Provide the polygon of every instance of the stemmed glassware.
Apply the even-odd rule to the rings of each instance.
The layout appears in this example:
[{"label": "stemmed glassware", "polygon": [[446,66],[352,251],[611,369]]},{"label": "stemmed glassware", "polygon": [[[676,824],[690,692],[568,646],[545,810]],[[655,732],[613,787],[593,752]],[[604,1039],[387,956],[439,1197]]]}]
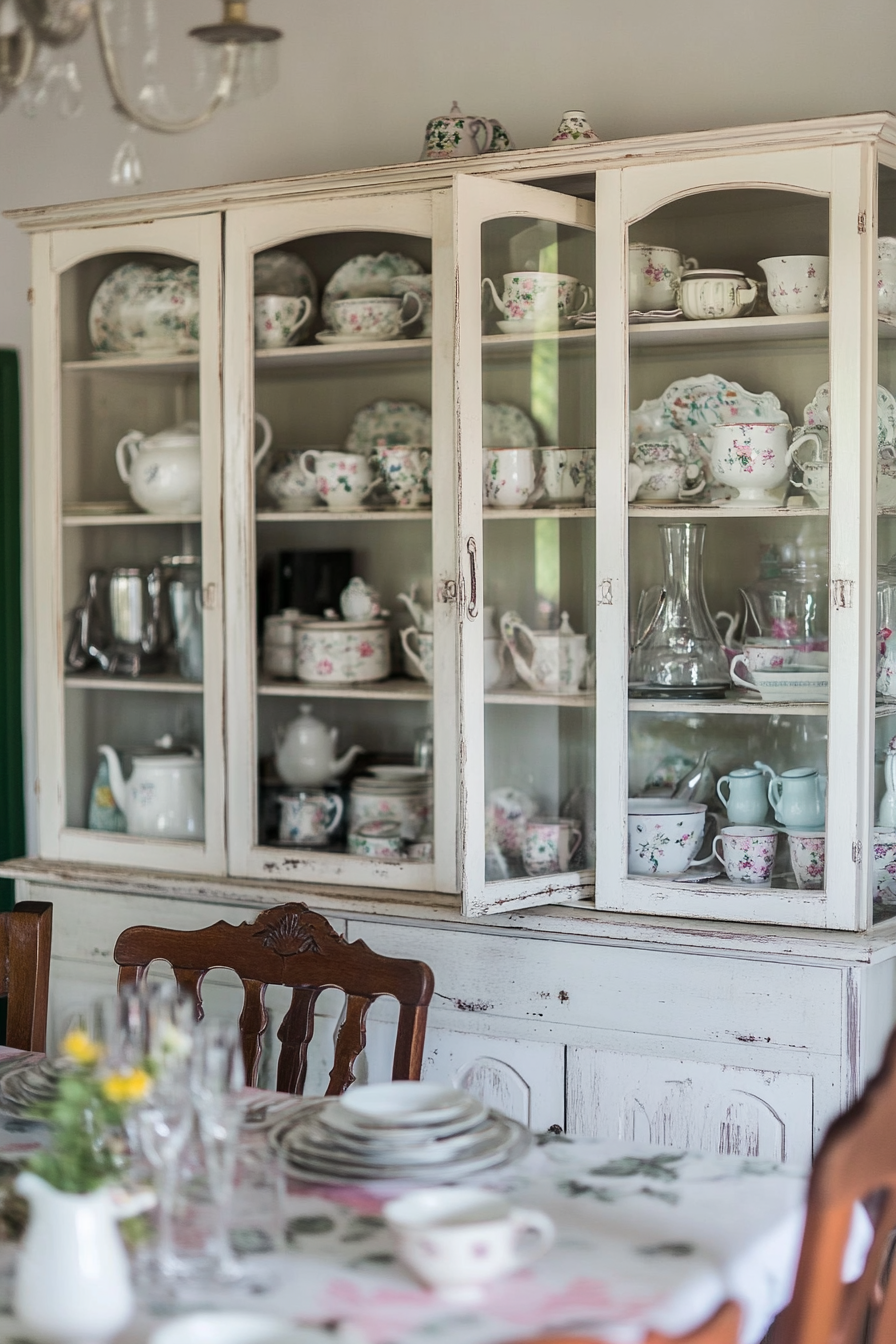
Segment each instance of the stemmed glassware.
[{"label": "stemmed glassware", "polygon": [[238,1143],[244,1108],[245,1071],[240,1033],[236,1024],[215,1019],[206,1019],[197,1026],[190,1069],[190,1088],[204,1154],[210,1194],[215,1206],[216,1222],[212,1243],[213,1273],[217,1279],[232,1280],[240,1276],[240,1269],[230,1244],[228,1222],[233,1197]]}]

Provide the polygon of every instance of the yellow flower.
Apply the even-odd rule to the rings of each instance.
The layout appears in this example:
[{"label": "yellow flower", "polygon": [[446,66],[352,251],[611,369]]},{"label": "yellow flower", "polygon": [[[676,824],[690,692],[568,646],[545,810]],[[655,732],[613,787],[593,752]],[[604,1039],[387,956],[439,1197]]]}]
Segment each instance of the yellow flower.
[{"label": "yellow flower", "polygon": [[149,1073],[143,1069],[137,1068],[126,1072],[114,1073],[104,1079],[102,1086],[105,1098],[114,1104],[127,1104],[142,1100],[150,1090],[151,1080]]},{"label": "yellow flower", "polygon": [[104,1052],[102,1046],[92,1040],[84,1030],[76,1029],[71,1031],[66,1035],[61,1044],[61,1049],[64,1055],[74,1062],[83,1066],[90,1066],[95,1064],[101,1059]]}]

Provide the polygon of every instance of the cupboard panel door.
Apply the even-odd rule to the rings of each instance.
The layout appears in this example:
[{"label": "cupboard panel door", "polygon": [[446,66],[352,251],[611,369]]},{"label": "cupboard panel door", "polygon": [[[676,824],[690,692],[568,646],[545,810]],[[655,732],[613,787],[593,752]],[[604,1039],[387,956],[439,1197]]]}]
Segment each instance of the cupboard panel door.
[{"label": "cupboard panel door", "polygon": [[455,429],[459,468],[458,524],[462,782],[463,898],[466,915],[579,899],[592,894],[594,862],[594,506],[592,486],[595,426],[593,328],[576,325],[578,312],[590,310],[594,287],[594,209],[589,201],[516,184],[494,182],[459,173],[455,185],[454,244],[457,300]]},{"label": "cupboard panel door", "polygon": [[[227,217],[225,524],[228,552],[228,722],[231,747],[228,786],[231,872],[243,876],[419,890],[457,891],[457,660],[454,454],[451,436],[453,296],[449,222],[442,193],[394,192],[232,210]],[[254,303],[272,274],[273,260],[284,255],[313,278],[320,301],[290,341],[270,343]],[[399,305],[389,277],[409,283],[432,273],[432,335],[420,321],[386,338],[350,325],[371,315],[347,311],[364,285],[372,309]],[[335,650],[337,642],[354,637],[347,625],[323,624],[329,609],[339,618],[348,579],[363,580],[379,597],[368,628],[357,633],[357,665]],[[338,738],[330,769],[311,769],[301,740]],[[260,412],[272,424],[273,442],[268,455],[253,462],[253,421]],[[400,449],[416,481],[407,498],[393,491]],[[400,796],[384,798],[384,782],[401,775]],[[266,638],[275,626],[287,642],[271,654]],[[398,834],[379,837],[382,825],[393,826]],[[411,619],[405,597],[423,613]],[[354,473],[363,490],[345,484]],[[329,819],[323,830],[315,807]]]},{"label": "cupboard panel door", "polygon": [[[178,872],[225,873],[223,582],[221,535],[221,216],[209,215],[35,235],[33,247],[34,333],[34,580],[38,719],[37,738],[40,851],[44,857]],[[151,466],[140,477],[150,494],[142,504],[117,463],[117,443],[133,429],[147,436],[188,423],[190,490],[152,498]],[[203,756],[202,784],[183,790],[169,810],[152,804],[154,785],[111,788],[100,776],[99,746],[115,747],[128,778],[132,759],[155,754],[163,737]],[[189,628],[189,649],[172,638],[171,582],[188,582],[191,602],[180,629]],[[91,584],[97,585],[91,615],[74,626]],[[110,595],[117,577],[119,598],[129,583],[128,602],[118,605]],[[169,772],[161,783],[168,798],[178,791]],[[143,291],[132,284],[136,271],[143,275]],[[114,280],[127,267],[132,281]],[[192,455],[199,434],[198,472]]]},{"label": "cupboard panel door", "polygon": [[543,1132],[553,1125],[565,1126],[564,1081],[564,1047],[559,1045],[484,1036],[433,1026],[428,1028],[422,1076],[425,1080],[445,1083],[471,1092],[485,1104],[495,1108],[539,1132]]},{"label": "cupboard panel door", "polygon": [[[602,260],[597,283],[599,329],[627,333],[627,342],[598,343],[598,556],[597,661],[599,694],[597,811],[607,841],[597,881],[600,908],[688,917],[855,929],[871,924],[875,636],[874,589],[876,300],[873,283],[873,154],[870,146],[846,145],[629,167],[598,175],[597,224]],[[680,320],[660,321],[676,300],[657,298],[661,257],[674,266],[730,267],[763,284],[778,262],[805,259],[806,275],[829,265],[829,285],[808,308],[802,286],[783,296],[771,279],[768,309],[716,321],[687,310]],[[749,855],[738,868],[737,836],[724,843],[726,862],[713,863],[700,807],[678,821],[659,797],[686,777],[705,753],[714,778],[693,801],[716,812],[721,825],[781,826],[761,881]],[[812,773],[815,791],[812,809],[767,807],[765,783],[749,815],[739,816],[715,792],[716,778],[758,766],[768,774]],[[830,400],[822,431],[806,441],[829,472],[829,497],[806,494],[803,458],[779,460],[761,489],[751,474],[772,433],[789,453],[825,396]],[[755,689],[765,668],[737,683],[723,650],[764,639],[784,645],[782,666],[795,668],[790,700],[775,701]],[[824,837],[823,859],[812,850],[812,873],[798,873],[800,849],[788,832],[804,830]],[[660,452],[679,456],[682,479],[669,496],[664,481]],[[712,616],[734,614],[738,634],[715,635]],[[815,694],[799,680],[804,668],[830,676]],[[697,405],[701,389],[719,389],[720,406]],[[725,463],[723,421],[739,444]],[[637,475],[629,502],[625,477],[632,462]],[[739,437],[752,422],[758,447]]]},{"label": "cupboard panel door", "polygon": [[742,1156],[756,1156],[775,1161],[812,1162],[813,1086],[812,1076],[711,1065],[686,1059],[673,1060],[571,1047],[568,1052],[567,1095],[567,1131],[573,1134]]}]

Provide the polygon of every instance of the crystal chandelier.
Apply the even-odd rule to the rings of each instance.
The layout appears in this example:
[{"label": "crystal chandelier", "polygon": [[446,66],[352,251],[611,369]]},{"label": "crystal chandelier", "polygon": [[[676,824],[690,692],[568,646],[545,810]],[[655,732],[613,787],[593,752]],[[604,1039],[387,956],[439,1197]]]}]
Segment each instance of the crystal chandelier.
[{"label": "crystal chandelier", "polygon": [[[172,109],[166,87],[158,77],[159,51],[158,0],[0,0],[0,111],[15,98],[31,116],[52,100],[63,117],[78,116],[82,106],[81,85],[74,60],[62,58],[60,50],[79,40],[93,20],[103,69],[117,110],[136,128],[168,134],[184,133],[205,125],[223,105],[267,91],[276,80],[275,46],[282,36],[281,30],[249,22],[247,0],[224,0],[221,22],[193,28],[189,35],[198,40],[197,55],[205,53],[197,64],[201,82],[212,85],[199,112],[180,117]],[[134,98],[127,93],[120,57],[131,43],[132,11],[142,5],[143,39],[141,54],[143,84]],[[118,153],[111,180],[126,185],[136,185],[142,175],[133,145],[127,140]]]}]

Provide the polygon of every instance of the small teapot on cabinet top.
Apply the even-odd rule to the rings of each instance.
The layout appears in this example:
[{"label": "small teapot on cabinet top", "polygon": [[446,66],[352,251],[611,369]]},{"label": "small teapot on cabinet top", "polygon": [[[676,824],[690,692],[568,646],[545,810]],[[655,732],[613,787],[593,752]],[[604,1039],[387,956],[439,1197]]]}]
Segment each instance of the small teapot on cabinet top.
[{"label": "small teapot on cabinet top", "polygon": [[133,767],[129,778],[125,781],[118,753],[111,746],[102,745],[98,749],[108,763],[110,786],[116,805],[125,815],[128,834],[167,840],[183,840],[200,841],[204,839],[204,778],[202,753],[195,747],[176,747],[169,734],[154,743],[154,748],[137,750],[133,754]]},{"label": "small teapot on cabinet top", "polygon": [[800,767],[784,771],[781,776],[773,775],[768,784],[768,799],[773,809],[777,823],[790,829],[821,829],[825,823],[825,807],[827,778],[810,767]]},{"label": "small teapot on cabinet top", "polygon": [[449,113],[435,117],[427,123],[421,160],[467,157],[512,149],[513,143],[504,127],[495,119],[464,115],[455,100]]},{"label": "small teapot on cabinet top", "polygon": [[313,716],[311,704],[302,704],[298,716],[285,727],[280,726],[275,733],[275,758],[277,771],[284,782],[291,786],[318,787],[342,775],[365,749],[359,746],[352,746],[338,759],[335,754],[338,731],[336,727],[329,728]]}]

